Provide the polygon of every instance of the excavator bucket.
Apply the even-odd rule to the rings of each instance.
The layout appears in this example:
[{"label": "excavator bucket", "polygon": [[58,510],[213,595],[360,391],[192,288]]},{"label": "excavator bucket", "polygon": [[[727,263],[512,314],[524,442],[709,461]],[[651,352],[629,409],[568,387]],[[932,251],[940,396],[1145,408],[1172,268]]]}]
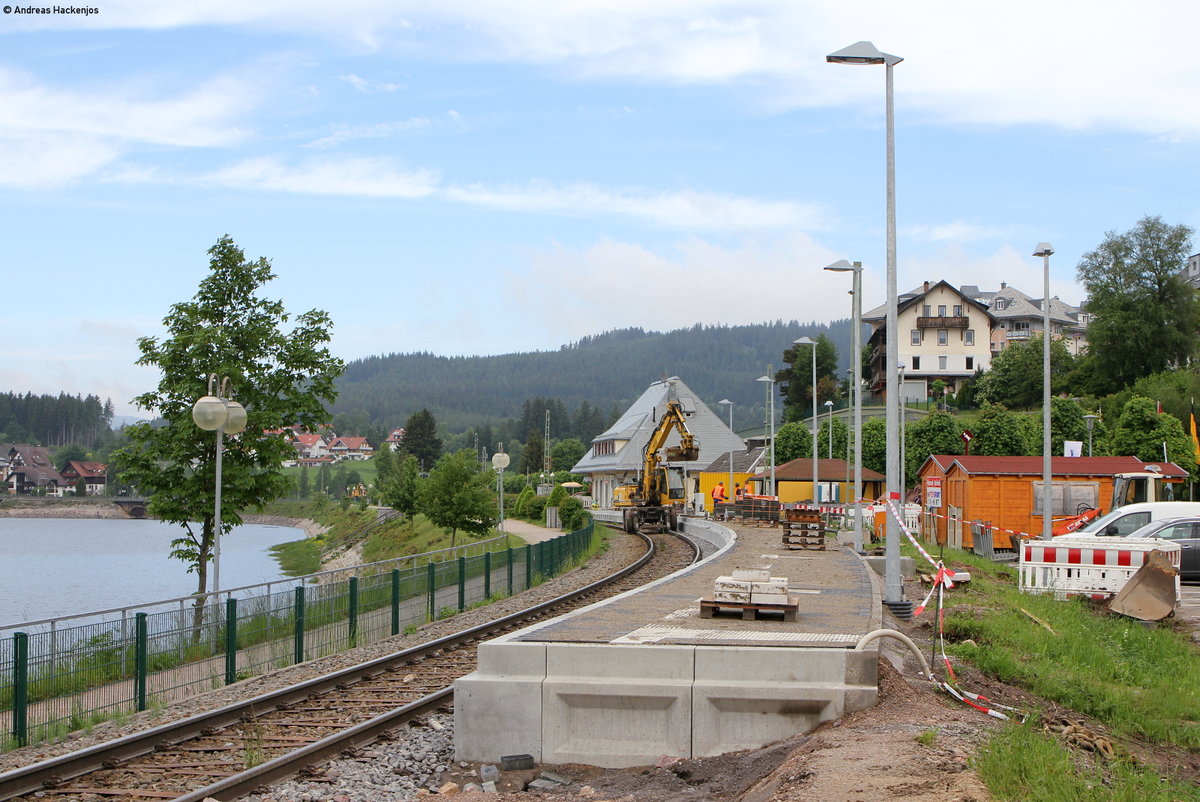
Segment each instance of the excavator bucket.
[{"label": "excavator bucket", "polygon": [[669,447],[665,449],[668,462],[693,461],[699,458],[699,447],[695,446],[689,448],[680,446],[675,447]]},{"label": "excavator bucket", "polygon": [[1145,562],[1108,604],[1110,611],[1145,621],[1158,621],[1173,613],[1177,598],[1178,572],[1160,550],[1153,550],[1148,554]]}]

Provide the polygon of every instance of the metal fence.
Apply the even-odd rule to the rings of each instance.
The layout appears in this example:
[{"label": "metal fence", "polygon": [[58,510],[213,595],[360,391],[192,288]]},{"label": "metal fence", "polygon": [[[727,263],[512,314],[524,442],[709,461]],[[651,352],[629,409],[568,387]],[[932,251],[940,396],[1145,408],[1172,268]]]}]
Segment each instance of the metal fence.
[{"label": "metal fence", "polygon": [[504,548],[505,538],[340,570],[157,603],[0,627],[0,745],[6,748],[52,739],[94,723],[177,701],[249,677],[393,636],[435,619],[452,615],[496,597],[520,592],[564,570],[593,545],[596,530],[591,522],[582,529],[538,544]]}]

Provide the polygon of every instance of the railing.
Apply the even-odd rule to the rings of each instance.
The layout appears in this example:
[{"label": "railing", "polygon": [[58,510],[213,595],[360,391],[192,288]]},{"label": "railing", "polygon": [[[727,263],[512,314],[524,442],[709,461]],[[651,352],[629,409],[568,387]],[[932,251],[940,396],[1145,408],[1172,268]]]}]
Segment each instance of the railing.
[{"label": "railing", "polygon": [[[390,637],[435,619],[452,615],[496,596],[518,593],[563,570],[592,546],[596,530],[590,521],[584,528],[537,544],[493,550],[504,538],[347,569],[281,581],[145,605],[7,626],[11,634],[0,635],[0,743],[6,748],[54,738],[96,722],[183,699],[252,676]],[[66,621],[90,621],[63,627]]]}]

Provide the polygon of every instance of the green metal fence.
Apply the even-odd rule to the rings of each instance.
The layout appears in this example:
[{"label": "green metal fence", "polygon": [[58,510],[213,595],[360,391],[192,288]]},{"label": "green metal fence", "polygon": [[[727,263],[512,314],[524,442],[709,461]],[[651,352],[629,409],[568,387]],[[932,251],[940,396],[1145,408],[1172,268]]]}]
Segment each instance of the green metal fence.
[{"label": "green metal fence", "polygon": [[34,622],[18,631],[0,632],[0,743],[6,748],[52,739],[94,723],[177,701],[248,677],[380,640],[487,601],[490,597],[516,594],[558,573],[591,548],[599,534],[591,522],[583,529],[537,544],[492,551],[484,543],[294,579],[291,584],[277,582],[144,606],[149,611],[121,610],[121,617],[65,626],[86,616]]}]

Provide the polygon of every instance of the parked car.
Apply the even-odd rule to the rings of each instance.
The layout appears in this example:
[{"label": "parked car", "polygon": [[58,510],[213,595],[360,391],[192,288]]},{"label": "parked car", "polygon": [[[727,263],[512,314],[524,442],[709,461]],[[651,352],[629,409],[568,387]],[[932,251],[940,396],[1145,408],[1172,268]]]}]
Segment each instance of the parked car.
[{"label": "parked car", "polygon": [[1200,502],[1170,501],[1132,503],[1118,508],[1092,521],[1077,531],[1070,533],[1068,537],[1123,537],[1152,522],[1187,516],[1200,516]]},{"label": "parked car", "polygon": [[1123,536],[1123,539],[1158,539],[1178,543],[1181,549],[1180,556],[1180,578],[1190,580],[1200,579],[1200,516],[1185,517],[1164,519],[1150,523]]}]

